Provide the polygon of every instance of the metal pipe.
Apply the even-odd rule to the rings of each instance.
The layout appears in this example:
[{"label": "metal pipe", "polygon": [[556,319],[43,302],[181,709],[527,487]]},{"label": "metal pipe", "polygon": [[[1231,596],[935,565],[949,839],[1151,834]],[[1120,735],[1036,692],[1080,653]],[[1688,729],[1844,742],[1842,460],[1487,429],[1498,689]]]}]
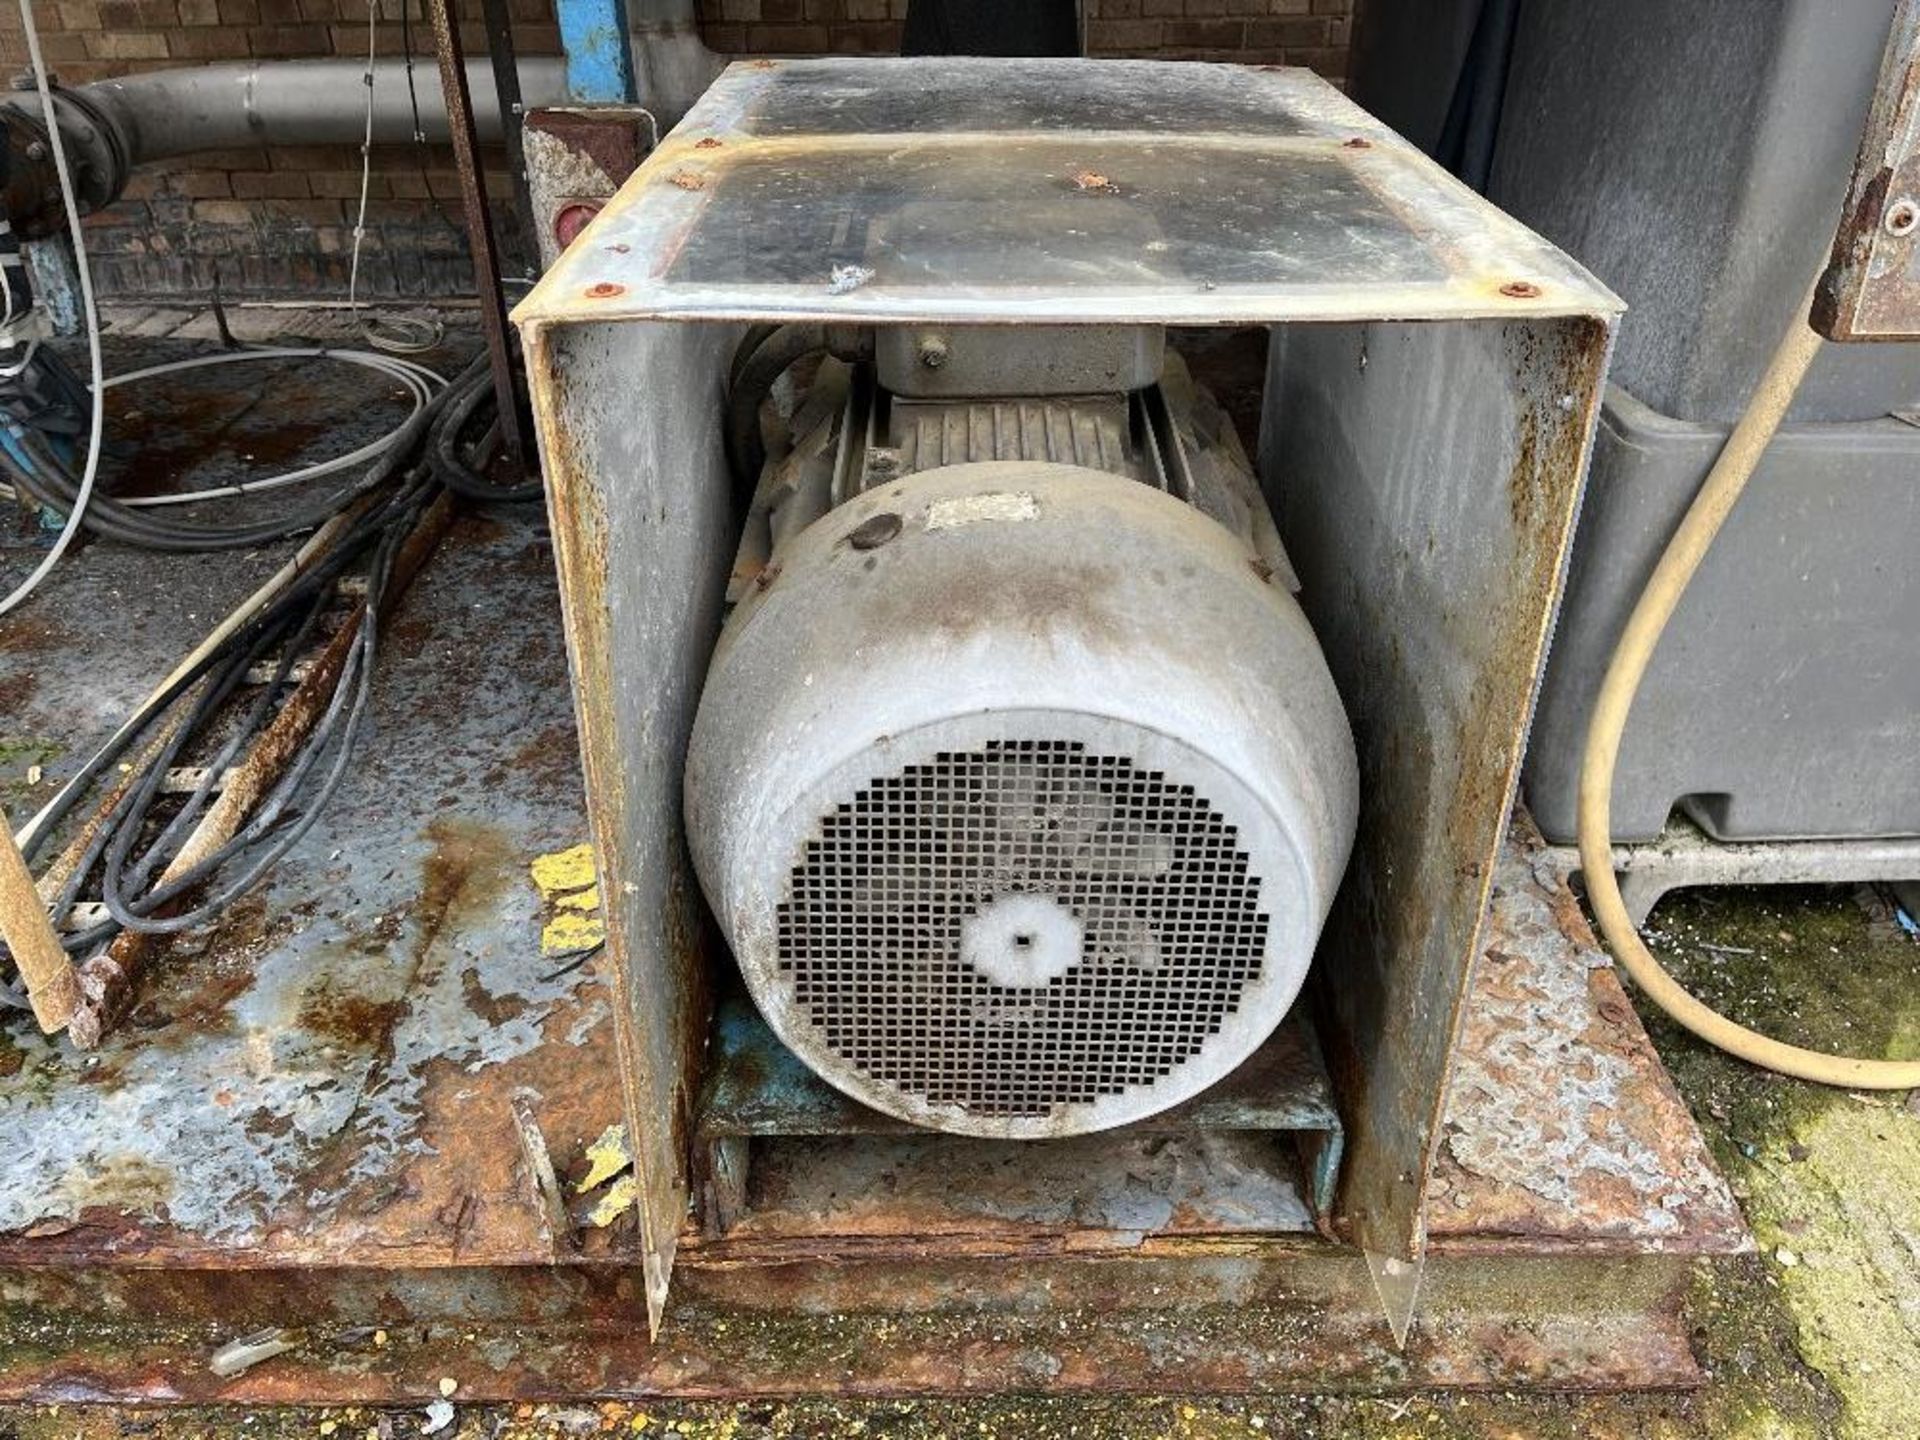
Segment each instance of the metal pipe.
[{"label": "metal pipe", "polygon": [[[361,145],[368,91],[363,59],[331,58],[218,64],[147,72],[53,92],[53,109],[71,154],[82,211],[91,213],[117,200],[134,168],[199,152],[267,145]],[[725,63],[700,40],[693,0],[628,0],[629,37],[641,99],[663,129],[678,122]],[[373,144],[448,143],[450,131],[441,77],[435,66],[387,61],[376,66],[372,82]],[[46,124],[37,95],[23,91],[0,102],[20,114],[7,131],[21,153],[9,170],[4,201],[18,231],[29,238],[51,232],[51,217],[34,218],[52,180],[42,163],[47,146],[31,142]],[[570,104],[565,58],[521,57],[515,66],[523,110]],[[506,140],[492,64],[482,59],[464,66],[480,144]]]},{"label": "metal pipe", "polygon": [[[103,113],[123,137],[125,164],[131,168],[200,151],[263,145],[358,145],[362,141],[366,99],[364,60],[345,58],[222,64],[150,72],[97,82],[64,94],[79,96]],[[411,96],[406,68],[393,60],[376,66],[373,87],[375,144],[405,144],[415,140],[415,95],[420,128],[429,142],[446,143],[450,134],[440,75],[431,63],[415,63]],[[564,61],[558,57],[526,57],[518,65],[522,103],[530,107],[565,103]],[[484,59],[467,64],[466,73],[482,144],[502,141],[492,66]]]}]

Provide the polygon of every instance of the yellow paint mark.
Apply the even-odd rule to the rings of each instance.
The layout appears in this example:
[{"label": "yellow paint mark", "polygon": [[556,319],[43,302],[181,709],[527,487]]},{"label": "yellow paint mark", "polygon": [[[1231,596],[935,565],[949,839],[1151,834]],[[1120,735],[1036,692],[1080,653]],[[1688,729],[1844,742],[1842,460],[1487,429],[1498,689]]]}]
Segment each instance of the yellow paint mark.
[{"label": "yellow paint mark", "polygon": [[622,1176],[607,1188],[588,1216],[588,1223],[597,1228],[607,1228],[635,1207],[637,1200],[637,1181],[632,1174]]},{"label": "yellow paint mark", "polygon": [[538,856],[531,862],[529,874],[553,913],[543,926],[541,937],[542,955],[550,957],[586,951],[605,942],[605,927],[599,913],[601,899],[591,844],[583,843],[567,849]]},{"label": "yellow paint mark", "polygon": [[575,1186],[576,1194],[586,1194],[632,1165],[632,1157],[627,1144],[624,1124],[616,1122],[610,1125],[587,1147],[586,1154],[590,1164],[588,1172]]},{"label": "yellow paint mark", "polygon": [[583,911],[599,910],[601,901],[599,886],[595,884],[583,890],[553,896],[553,903],[563,909]]},{"label": "yellow paint mark", "polygon": [[605,926],[598,913],[563,911],[546,922],[541,934],[542,956],[553,957],[581,952],[602,944],[605,939]]},{"label": "yellow paint mark", "polygon": [[559,893],[578,890],[596,883],[593,849],[589,843],[581,843],[565,850],[544,854],[534,859],[530,867],[532,879],[543,895],[551,899]]}]

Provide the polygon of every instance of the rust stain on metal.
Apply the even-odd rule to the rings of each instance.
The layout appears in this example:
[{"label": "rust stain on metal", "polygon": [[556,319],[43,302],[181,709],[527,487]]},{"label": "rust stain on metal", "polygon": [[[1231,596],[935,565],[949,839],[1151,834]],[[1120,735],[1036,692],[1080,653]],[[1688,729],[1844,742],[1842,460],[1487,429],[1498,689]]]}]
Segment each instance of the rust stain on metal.
[{"label": "rust stain on metal", "polygon": [[624,293],[626,287],[616,282],[602,281],[591,286],[584,292],[589,299],[603,299],[615,297]]},{"label": "rust stain on metal", "polygon": [[1607,1243],[1631,1250],[1700,1254],[1733,1254],[1752,1245],[1736,1204],[1635,1015],[1608,958],[1599,949],[1563,877],[1536,866],[1539,838],[1524,821],[1524,833],[1506,847],[1496,878],[1498,894],[1469,996],[1427,1221],[1432,1234],[1471,1235],[1481,1248],[1516,1239],[1551,1239],[1554,1244]]},{"label": "rust stain on metal", "polygon": [[[395,1287],[370,1310],[365,1290],[273,1273],[153,1275],[139,1294],[168,1295],[164,1310],[141,1326],[95,1320],[128,1294],[39,1271],[8,1275],[33,1317],[1,1337],[0,1400],[134,1399],[165,1403],[400,1405],[437,1397],[440,1376],[459,1375],[463,1397],[476,1402],[610,1394],[732,1400],[819,1395],[844,1397],[1175,1394],[1512,1387],[1595,1390],[1699,1385],[1680,1304],[1687,1276],[1670,1263],[1643,1275],[1603,1260],[1524,1261],[1538,1277],[1537,1305],[1516,1297],[1514,1268],[1478,1259],[1432,1264],[1433,1318],[1402,1352],[1391,1345],[1352,1256],[1225,1260],[1197,1257],[1165,1264],[1083,1257],[994,1267],[983,1304],[976,1266],[923,1262],[687,1271],[687,1292],[662,1340],[651,1344],[629,1323],[634,1297],[618,1266],[461,1270]],[[229,1379],[207,1370],[208,1342],[286,1319],[301,1315],[294,1351]],[[899,1307],[875,1311],[874,1295],[899,1296]]]},{"label": "rust stain on metal", "polygon": [[1068,172],[1068,180],[1077,190],[1111,194],[1118,193],[1118,188],[1107,175],[1087,168],[1078,168]]},{"label": "rust stain on metal", "polygon": [[682,168],[671,172],[668,177],[669,183],[679,189],[686,191],[697,191],[705,189],[707,184],[706,176],[698,172]]},{"label": "rust stain on metal", "polygon": [[1367,138],[1360,136],[1353,136],[1342,142],[1342,148],[1358,150],[1372,148],[1372,142]]},{"label": "rust stain on metal", "polygon": [[1827,268],[1817,289],[1812,314],[1812,325],[1829,340],[1900,340],[1920,337],[1920,247],[1915,234],[1920,209],[1910,197],[1920,190],[1920,16],[1920,0],[1902,0],[1897,8]]},{"label": "rust stain on metal", "polygon": [[[1374,783],[1363,787],[1360,840],[1321,953],[1348,963],[1337,989],[1328,989],[1327,1053],[1346,1109],[1347,1155],[1339,1203],[1341,1231],[1376,1253],[1418,1254],[1425,1243],[1426,1188],[1441,1130],[1448,1078],[1505,821],[1512,806],[1535,678],[1565,571],[1566,551],[1611,332],[1604,319],[1504,323],[1486,352],[1511,373],[1506,489],[1498,519],[1505,560],[1451,581],[1473,585],[1483,603],[1445,607],[1431,617],[1450,654],[1471,658],[1471,683],[1452,706],[1434,706],[1431,674],[1415,674],[1402,645],[1383,645],[1347,662],[1350,708],[1361,694],[1373,731],[1359,736]],[[1351,616],[1309,609],[1335,636],[1398,635],[1405,621],[1377,605],[1363,580],[1335,571],[1301,577],[1358,610]],[[1401,563],[1431,563],[1403,537],[1394,550]],[[1376,963],[1380,955],[1398,957],[1393,968]]]},{"label": "rust stain on metal", "polygon": [[1502,284],[1499,288],[1500,293],[1508,298],[1523,299],[1538,298],[1542,293],[1541,287],[1531,281],[1511,281]]},{"label": "rust stain on metal", "polygon": [[653,764],[626,744],[611,661],[617,646],[610,595],[612,550],[606,501],[589,460],[592,441],[574,428],[584,422],[567,391],[591,383],[553,355],[554,338],[544,325],[531,325],[525,332],[536,410],[549,461],[549,501],[580,734],[590,832],[602,865],[608,927],[606,976],[611,989],[626,1119],[634,1144],[643,1262],[650,1319],[657,1325],[688,1199],[692,1093],[707,1023],[705,943],[682,866],[669,865],[668,890],[660,910],[639,914],[637,899],[656,879],[630,873],[636,854],[624,841],[632,830],[624,807],[641,782],[628,774],[628,763]]}]

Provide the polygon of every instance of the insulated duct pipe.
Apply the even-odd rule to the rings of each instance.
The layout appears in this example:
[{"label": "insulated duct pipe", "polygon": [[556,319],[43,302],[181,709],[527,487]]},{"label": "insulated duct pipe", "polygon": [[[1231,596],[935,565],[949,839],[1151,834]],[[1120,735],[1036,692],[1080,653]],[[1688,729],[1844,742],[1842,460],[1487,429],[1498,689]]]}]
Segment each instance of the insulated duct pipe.
[{"label": "insulated duct pipe", "polygon": [[[365,60],[342,58],[214,65],[150,72],[97,82],[55,98],[81,98],[111,123],[125,148],[125,163],[131,168],[200,151],[263,145],[360,145],[365,130]],[[406,66],[394,60],[376,66],[373,87],[373,136],[375,144],[404,144],[414,140],[416,95],[419,125],[429,143],[448,141],[448,122],[439,73],[430,60],[414,63],[411,96]],[[517,62],[524,105],[531,107],[566,103],[563,59],[539,56]],[[484,57],[467,63],[467,78],[482,144],[502,141],[492,68]]]},{"label": "insulated duct pipe", "polygon": [[[66,144],[82,211],[89,214],[117,200],[134,168],[203,151],[266,145],[360,145],[366,126],[365,60],[341,58],[212,65],[148,72],[53,92],[53,107]],[[43,138],[45,124],[36,94],[24,93],[7,98],[16,122],[8,125],[11,159],[5,204],[17,230],[29,240],[57,232],[60,225],[58,194]],[[446,142],[449,128],[438,70],[432,63],[415,63],[411,93],[403,63],[377,65],[372,86],[375,144],[410,144],[415,136],[415,96],[420,128],[428,142]],[[529,57],[518,61],[522,100],[527,107],[565,104],[564,61],[558,57]],[[483,58],[466,66],[482,143],[502,140],[491,65]]]},{"label": "insulated duct pipe", "polygon": [[[265,145],[359,145],[364,137],[367,97],[364,58],[328,58],[221,64],[148,72],[54,92],[54,108],[69,154],[82,211],[89,214],[118,199],[133,168],[202,151]],[[662,131],[677,122],[717,74],[723,62],[700,41],[694,0],[627,0],[630,45],[641,102],[653,113]],[[22,93],[5,99],[18,123],[7,125],[11,161],[4,204],[23,237],[36,239],[59,229],[58,193],[43,138],[45,121],[36,94]],[[428,59],[408,68],[396,58],[384,58],[374,67],[373,136],[375,144],[406,144],[415,139],[416,107],[420,129],[430,143],[449,139],[438,68]],[[522,105],[530,109],[578,102],[568,91],[566,61],[558,56],[517,59]],[[492,64],[483,58],[467,63],[467,80],[481,143],[502,141]]]}]

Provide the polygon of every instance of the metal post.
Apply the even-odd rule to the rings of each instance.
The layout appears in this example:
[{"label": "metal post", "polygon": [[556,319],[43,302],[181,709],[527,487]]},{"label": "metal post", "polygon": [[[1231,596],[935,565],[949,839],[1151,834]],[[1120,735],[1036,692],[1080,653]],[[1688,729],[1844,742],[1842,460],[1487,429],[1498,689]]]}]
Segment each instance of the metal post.
[{"label": "metal post", "polygon": [[556,13],[566,64],[566,83],[569,101],[576,104],[630,104],[636,97],[634,68],[628,37],[631,29],[625,0],[556,0]]},{"label": "metal post", "polygon": [[519,82],[516,54],[507,0],[482,0],[489,59],[494,77],[499,122],[506,149],[522,236],[524,273],[531,277],[537,275],[540,250],[531,201],[523,141],[525,108]]},{"label": "metal post", "polygon": [[498,409],[499,438],[506,458],[515,466],[525,469],[524,427],[512,357],[498,255],[493,236],[490,208],[486,194],[460,36],[445,0],[425,0],[426,13],[433,27],[451,140],[460,177],[467,232]]}]

